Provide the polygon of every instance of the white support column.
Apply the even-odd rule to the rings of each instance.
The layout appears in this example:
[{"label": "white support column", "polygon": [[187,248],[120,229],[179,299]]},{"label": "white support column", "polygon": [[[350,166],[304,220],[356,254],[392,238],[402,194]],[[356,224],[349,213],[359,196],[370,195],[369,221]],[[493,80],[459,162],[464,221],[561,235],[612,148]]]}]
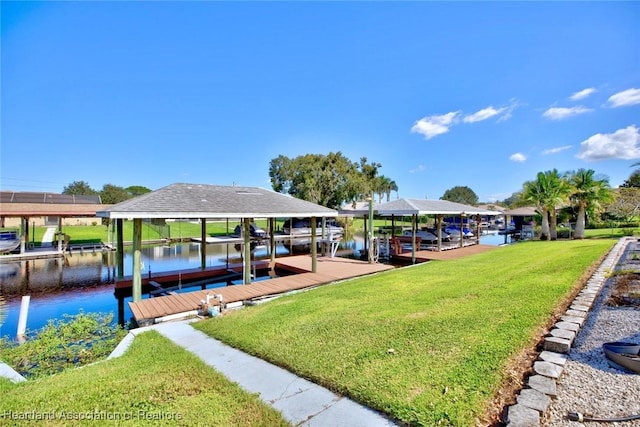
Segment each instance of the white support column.
[{"label": "white support column", "polygon": [[142,289],[142,271],[141,273],[142,266],[141,257],[142,235],[142,219],[136,217],[133,221],[133,251],[132,270],[133,274],[132,279],[132,294],[133,302],[141,301]]},{"label": "white support column", "polygon": [[251,283],[251,258],[250,235],[250,226],[251,218],[243,218],[243,226],[244,256],[243,283],[246,285]]}]

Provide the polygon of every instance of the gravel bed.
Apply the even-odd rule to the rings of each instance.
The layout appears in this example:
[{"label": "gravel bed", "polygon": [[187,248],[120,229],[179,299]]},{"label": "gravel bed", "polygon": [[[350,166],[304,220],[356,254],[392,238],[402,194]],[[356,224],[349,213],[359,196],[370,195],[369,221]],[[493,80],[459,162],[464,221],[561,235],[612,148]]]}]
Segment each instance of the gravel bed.
[{"label": "gravel bed", "polygon": [[[557,398],[552,402],[543,425],[548,427],[611,426],[640,426],[640,420],[621,422],[581,422],[567,420],[568,412],[580,413],[602,418],[621,417],[640,414],[640,374],[632,374],[610,367],[602,349],[602,343],[613,341],[625,341],[640,342],[640,309],[631,307],[615,307],[604,305],[610,294],[614,279],[610,277],[605,284],[577,337],[571,350],[562,375],[557,384]],[[627,245],[616,266],[616,270],[629,269],[640,271],[637,263],[631,264],[631,253],[640,250],[640,244],[632,239]]]}]

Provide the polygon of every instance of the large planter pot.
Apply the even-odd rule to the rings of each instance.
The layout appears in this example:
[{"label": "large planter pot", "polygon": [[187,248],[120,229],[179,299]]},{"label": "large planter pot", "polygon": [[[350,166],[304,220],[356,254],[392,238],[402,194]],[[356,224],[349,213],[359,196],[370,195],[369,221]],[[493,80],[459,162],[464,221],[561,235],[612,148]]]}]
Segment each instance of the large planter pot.
[{"label": "large planter pot", "polygon": [[608,343],[604,343],[602,347],[610,365],[615,368],[625,370],[636,373],[640,373],[640,344],[636,343],[620,342],[610,342]]}]

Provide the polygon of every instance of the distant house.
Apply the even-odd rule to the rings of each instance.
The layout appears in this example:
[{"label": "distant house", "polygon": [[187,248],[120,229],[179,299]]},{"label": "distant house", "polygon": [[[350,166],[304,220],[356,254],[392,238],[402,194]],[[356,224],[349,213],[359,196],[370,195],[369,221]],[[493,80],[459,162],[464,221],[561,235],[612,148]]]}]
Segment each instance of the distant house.
[{"label": "distant house", "polygon": [[84,196],[60,194],[41,192],[23,192],[1,191],[0,196],[0,227],[20,227],[24,219],[29,225],[44,226],[49,225],[53,226],[64,225],[90,225],[95,223],[100,224],[102,220],[95,215],[97,211],[104,210],[110,206],[102,204],[99,195],[90,195]]}]

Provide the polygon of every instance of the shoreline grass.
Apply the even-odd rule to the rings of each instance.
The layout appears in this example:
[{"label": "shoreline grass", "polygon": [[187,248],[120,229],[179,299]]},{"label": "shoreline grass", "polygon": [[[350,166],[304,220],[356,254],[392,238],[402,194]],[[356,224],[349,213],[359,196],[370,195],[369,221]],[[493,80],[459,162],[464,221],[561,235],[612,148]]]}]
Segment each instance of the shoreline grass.
[{"label": "shoreline grass", "polygon": [[[109,242],[108,230],[106,226],[101,224],[94,225],[63,225],[63,232],[71,237],[70,243],[74,244],[83,243]],[[184,239],[201,236],[201,227],[199,223],[181,221],[167,222],[171,239]],[[223,236],[233,233],[235,227],[240,222],[231,220],[227,225],[227,221],[211,221],[207,223],[207,236]],[[601,229],[585,229],[585,239],[600,238],[619,238],[628,234],[629,229],[619,228],[605,228]],[[142,230],[142,241],[150,241],[162,239],[166,236],[160,234],[156,228],[143,223]],[[365,226],[365,221],[361,218],[350,219],[348,228],[351,234],[361,232]],[[35,234],[29,238],[38,246],[48,227],[38,226],[29,231]],[[133,226],[131,221],[124,221],[123,237],[125,241],[132,241]],[[374,224],[376,231],[381,227],[390,227],[391,222],[387,219],[375,219]],[[267,230],[267,220],[257,220],[255,224]],[[281,229],[285,220],[279,219],[276,223],[276,230]],[[406,226],[411,224],[398,220],[397,227]]]},{"label": "shoreline grass", "polygon": [[282,366],[300,375],[411,425],[473,425],[486,419],[496,394],[509,378],[510,363],[522,352],[535,346],[542,329],[550,324],[556,310],[571,294],[584,275],[614,244],[613,240],[589,239],[576,241],[528,242],[501,248],[463,259],[430,263],[337,284],[290,296],[193,325],[198,329],[233,346]]},{"label": "shoreline grass", "polygon": [[0,424],[21,425],[32,425],[35,421],[42,425],[57,426],[75,425],[80,426],[111,424],[125,426],[152,425],[285,426],[289,425],[276,410],[263,402],[255,395],[246,392],[190,353],[182,349],[155,331],[138,334],[132,345],[123,356],[79,369],[69,370],[60,374],[18,384],[0,379]]}]

